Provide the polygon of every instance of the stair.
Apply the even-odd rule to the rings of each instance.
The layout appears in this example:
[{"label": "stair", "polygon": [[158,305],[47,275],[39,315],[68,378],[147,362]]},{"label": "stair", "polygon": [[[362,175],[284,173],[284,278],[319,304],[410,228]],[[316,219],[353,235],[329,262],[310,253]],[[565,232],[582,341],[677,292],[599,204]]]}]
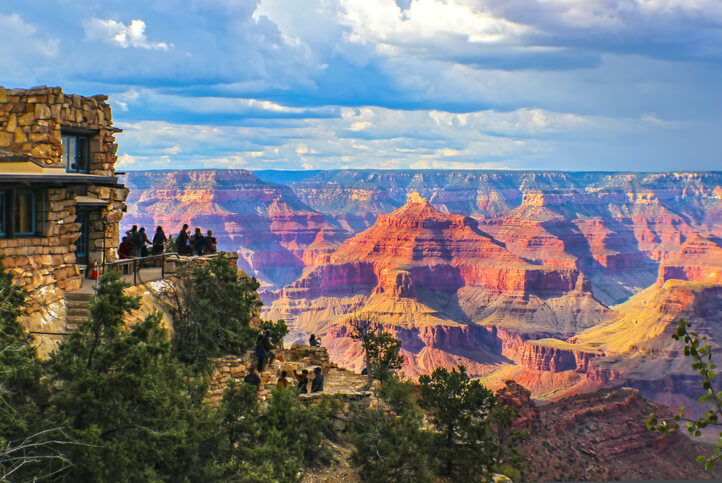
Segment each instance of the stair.
[{"label": "stair", "polygon": [[66,331],[69,332],[75,330],[80,323],[87,321],[89,316],[88,303],[93,299],[94,295],[91,293],[66,292],[65,296],[66,306]]}]

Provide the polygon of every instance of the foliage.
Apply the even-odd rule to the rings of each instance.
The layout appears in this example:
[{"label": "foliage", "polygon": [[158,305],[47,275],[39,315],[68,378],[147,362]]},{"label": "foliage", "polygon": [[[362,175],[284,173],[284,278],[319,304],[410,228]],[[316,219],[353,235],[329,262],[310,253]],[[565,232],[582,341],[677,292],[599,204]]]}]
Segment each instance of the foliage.
[{"label": "foliage", "polygon": [[[340,410],[338,403],[325,399],[311,407],[303,406],[292,391],[276,390],[266,405],[259,407],[255,388],[246,384],[228,389],[220,409],[215,410],[202,400],[207,388],[194,369],[208,363],[199,358],[213,354],[207,346],[187,366],[172,350],[173,345],[158,313],[151,313],[145,320],[129,328],[124,325],[123,316],[139,307],[139,298],[125,295],[126,286],[117,272],[107,271],[99,281],[95,299],[90,305],[90,318],[66,338],[45,364],[39,361],[30,343],[31,338],[17,321],[23,302],[23,294],[12,283],[12,277],[0,268],[0,397],[0,480],[30,481],[51,476],[77,481],[228,481],[257,482],[298,481],[300,465],[311,466],[327,463],[331,456],[329,440],[333,432],[331,416]],[[214,282],[224,298],[240,292],[245,298],[240,304],[224,301],[219,310],[246,310],[245,314],[237,312],[213,312],[225,322],[223,330],[246,329],[256,307],[255,280],[231,276],[221,265],[213,265],[206,271],[192,273],[193,280],[202,282],[198,293],[209,293]],[[274,324],[278,334],[287,329],[282,322]],[[226,345],[233,336],[226,334]],[[220,344],[213,349],[226,350]]]},{"label": "foliage", "polygon": [[[702,379],[702,389],[707,393],[699,397],[699,403],[709,405],[707,412],[699,418],[691,419],[685,416],[685,408],[681,407],[674,417],[674,422],[670,424],[666,421],[659,421],[654,414],[650,414],[646,424],[649,429],[667,434],[672,430],[678,430],[681,422],[685,422],[689,436],[701,436],[701,430],[708,426],[722,426],[722,391],[715,391],[713,384],[716,374],[716,366],[712,361],[712,349],[710,344],[705,342],[707,338],[689,330],[691,324],[680,318],[676,332],[671,337],[675,340],[684,342],[684,354],[692,359],[692,369],[697,371]],[[705,470],[710,471],[715,463],[722,456],[722,430],[719,435],[712,455],[707,457],[703,455],[698,456],[697,461],[704,464]]]},{"label": "foliage", "polygon": [[266,407],[259,406],[255,388],[247,384],[237,386],[231,385],[225,394],[220,410],[222,416],[224,433],[227,437],[227,463],[217,475],[221,479],[234,481],[234,475],[244,474],[243,481],[268,481],[291,482],[298,481],[301,465],[308,467],[326,463],[330,460],[331,453],[326,439],[332,434],[331,415],[338,411],[338,404],[327,398],[312,407],[302,405],[293,391],[275,389]]},{"label": "foliage", "polygon": [[155,312],[129,330],[123,326],[123,314],[138,306],[138,300],[122,293],[126,286],[115,272],[107,271],[100,280],[95,300],[90,306],[91,317],[67,338],[52,355],[47,369],[57,390],[52,396],[52,418],[67,429],[71,436],[85,444],[72,447],[68,453],[73,465],[68,477],[77,481],[196,481],[206,479],[204,464],[216,450],[218,424],[209,407],[199,402],[204,388],[192,379],[189,372],[171,355],[168,334],[161,324],[161,316]]},{"label": "foliage", "polygon": [[523,475],[522,471],[527,467],[529,463],[525,456],[515,447],[517,442],[528,438],[528,431],[521,431],[514,429],[513,424],[519,416],[517,409],[500,404],[496,404],[491,410],[489,416],[489,422],[493,431],[496,453],[494,457],[494,463],[493,470],[499,473],[506,475],[514,481],[520,481]]},{"label": "foliage", "polygon": [[25,299],[26,294],[14,284],[13,274],[5,269],[0,258],[0,481],[16,480],[20,481],[53,476],[68,467],[69,462],[64,452],[66,446],[74,443],[63,432],[61,428],[50,427],[42,415],[42,408],[48,404],[49,388],[43,379],[43,368],[32,345],[33,338],[18,321]]},{"label": "foliage", "polygon": [[381,409],[370,409],[354,407],[352,415],[351,437],[354,447],[351,460],[362,469],[363,481],[373,482],[422,482],[433,481],[429,463],[431,433],[420,429],[422,419],[419,412],[406,411],[400,417]]},{"label": "foliage", "polygon": [[271,343],[278,347],[282,347],[284,337],[288,334],[289,330],[286,323],[284,319],[280,319],[276,322],[270,321],[261,321],[260,326],[260,330],[269,330]]},{"label": "foliage", "polygon": [[417,406],[412,400],[412,395],[414,392],[414,385],[413,381],[403,378],[397,374],[392,375],[381,383],[380,396],[384,401],[395,413],[400,414],[415,410]]},{"label": "foliage", "polygon": [[383,381],[391,377],[394,371],[401,368],[404,358],[400,353],[401,341],[395,338],[388,332],[383,330],[382,326],[368,317],[354,317],[349,322],[351,330],[349,337],[360,341],[364,352],[368,378],[367,387],[370,387],[374,378]]},{"label": "foliage", "polygon": [[494,394],[477,381],[469,379],[464,366],[459,366],[459,370],[448,371],[443,368],[438,368],[430,375],[420,375],[421,392],[420,405],[431,413],[431,419],[437,431],[433,443],[433,450],[440,460],[440,471],[443,475],[456,477],[466,481],[476,481],[488,479],[494,466],[497,449],[493,440],[494,436],[489,423],[489,417],[495,404]]},{"label": "foliage", "polygon": [[168,235],[168,240],[165,247],[165,253],[177,253],[177,246],[176,239],[172,236],[174,235]]},{"label": "foliage", "polygon": [[249,326],[262,304],[256,290],[259,286],[257,280],[237,271],[220,255],[203,266],[182,270],[178,284],[166,296],[171,308],[174,329],[172,349],[177,358],[185,364],[189,365],[197,372],[210,372],[212,368],[210,359],[227,354],[241,354],[254,345],[258,331]]}]

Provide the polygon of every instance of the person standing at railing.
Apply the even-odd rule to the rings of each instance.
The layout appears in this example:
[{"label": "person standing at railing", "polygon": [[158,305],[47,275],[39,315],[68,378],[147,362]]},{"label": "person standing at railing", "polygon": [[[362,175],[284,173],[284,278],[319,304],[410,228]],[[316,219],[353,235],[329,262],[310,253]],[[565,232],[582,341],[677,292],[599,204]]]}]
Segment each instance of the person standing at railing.
[{"label": "person standing at railing", "polygon": [[199,256],[203,255],[205,248],[207,245],[207,240],[203,235],[200,228],[196,227],[194,235],[191,236],[190,241],[191,246],[194,254]]},{"label": "person standing at railing", "polygon": [[153,238],[151,252],[153,255],[157,255],[163,253],[165,245],[169,241],[165,234],[162,226],[157,226],[155,234]]},{"label": "person standing at railing", "polygon": [[180,231],[176,240],[176,245],[178,254],[186,256],[191,254],[191,249],[189,245],[188,224],[184,224],[181,231]]},{"label": "person standing at railing", "polygon": [[132,256],[135,257],[141,257],[141,244],[139,241],[139,234],[137,225],[133,225],[131,229],[126,232],[128,240],[131,246]]},{"label": "person standing at railing", "polygon": [[212,230],[208,229],[206,239],[207,243],[205,253],[213,254],[217,253],[217,241],[215,237],[213,237]]},{"label": "person standing at railing", "polygon": [[148,250],[147,245],[152,245],[148,237],[144,227],[141,227],[137,235],[138,242],[140,246],[140,257],[144,257],[148,256]]}]

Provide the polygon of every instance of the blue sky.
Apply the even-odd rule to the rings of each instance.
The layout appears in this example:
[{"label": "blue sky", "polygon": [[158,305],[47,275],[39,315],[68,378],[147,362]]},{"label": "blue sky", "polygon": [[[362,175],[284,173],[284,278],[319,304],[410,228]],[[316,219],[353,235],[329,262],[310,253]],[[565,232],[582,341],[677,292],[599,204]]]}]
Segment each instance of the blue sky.
[{"label": "blue sky", "polygon": [[3,0],[0,4],[0,86],[60,85],[69,93],[110,95],[116,125],[125,131],[119,135],[119,169],[217,168],[276,169],[389,168],[493,168],[583,170],[719,170],[722,141],[722,1],[713,0],[104,0]]}]

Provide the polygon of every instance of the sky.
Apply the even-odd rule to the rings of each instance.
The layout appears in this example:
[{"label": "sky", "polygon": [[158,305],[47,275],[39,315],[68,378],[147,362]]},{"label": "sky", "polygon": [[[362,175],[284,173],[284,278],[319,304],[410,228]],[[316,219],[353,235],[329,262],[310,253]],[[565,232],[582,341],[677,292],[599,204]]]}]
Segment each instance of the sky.
[{"label": "sky", "polygon": [[109,95],[115,125],[125,131],[117,136],[120,170],[208,168],[278,169],[328,169],[353,168],[608,170],[656,171],[722,170],[722,0],[141,0],[1,0],[0,5],[0,84],[8,87],[61,86],[66,93]]}]

